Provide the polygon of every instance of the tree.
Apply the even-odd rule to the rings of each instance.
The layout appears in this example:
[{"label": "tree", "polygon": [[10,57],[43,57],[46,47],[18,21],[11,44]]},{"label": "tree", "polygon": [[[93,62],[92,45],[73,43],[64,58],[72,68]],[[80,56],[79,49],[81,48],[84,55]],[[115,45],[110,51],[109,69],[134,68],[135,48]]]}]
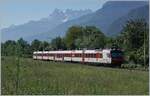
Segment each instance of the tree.
[{"label": "tree", "polygon": [[3,56],[10,56],[15,55],[16,42],[12,40],[10,40],[6,41],[6,42],[1,44],[2,51],[1,49],[1,51]]},{"label": "tree", "polygon": [[102,48],[105,46],[105,35],[97,28],[93,26],[88,26],[84,27],[78,26],[72,26],[72,28],[71,26],[67,32],[65,39],[65,43],[66,43],[68,49],[76,49],[87,48],[89,49]]},{"label": "tree", "polygon": [[28,41],[26,41],[21,38],[17,41],[9,40],[3,43],[1,43],[2,47],[2,55],[5,56],[18,56],[27,57],[31,56],[32,53],[30,45],[26,42]]},{"label": "tree", "polygon": [[36,39],[32,41],[31,45],[32,51],[36,51],[40,50],[40,47],[41,41],[40,41]]},{"label": "tree", "polygon": [[21,38],[17,41],[16,50],[16,54],[20,56],[27,57],[28,57],[28,55],[32,53],[30,46],[27,42],[28,41],[26,41]]},{"label": "tree", "polygon": [[66,49],[65,42],[64,44],[64,39],[61,38],[61,37],[57,37],[51,41],[51,45],[53,50],[61,50],[59,49],[63,50],[61,49]]},{"label": "tree", "polygon": [[139,49],[143,44],[144,42],[144,34],[147,34],[146,29],[147,31],[147,26],[146,22],[142,21],[144,20],[140,20],[136,19],[138,20],[131,20],[127,22],[126,26],[124,26],[123,31],[121,34],[122,42],[123,44],[128,46],[128,49],[133,50]]},{"label": "tree", "polygon": [[87,44],[85,43],[86,44],[85,47],[90,49],[103,48],[104,48],[106,41],[105,43],[105,38],[106,38],[104,34],[97,28],[94,26],[87,26],[84,28],[84,32],[83,30],[84,34],[83,35],[85,40],[82,41],[84,42],[88,41]]},{"label": "tree", "polygon": [[140,19],[140,20],[138,19],[136,20],[132,20],[128,21],[126,25],[124,26],[123,31],[119,37],[118,36],[119,43],[122,47],[123,46],[127,53],[128,53],[130,60],[133,58],[135,58],[132,60],[136,63],[139,63],[145,65],[147,64],[145,64],[148,60],[146,59],[150,56],[148,56],[149,43],[148,39],[149,39],[148,35],[149,37],[148,25],[145,21]]},{"label": "tree", "polygon": [[65,40],[66,45],[68,49],[74,49],[78,46],[75,45],[75,40],[78,38],[82,36],[82,31],[83,31],[81,26],[73,26],[69,28],[66,35]]},{"label": "tree", "polygon": [[44,48],[43,49],[48,51],[48,48],[50,44],[48,42],[44,41],[45,42],[42,42]]},{"label": "tree", "polygon": [[50,44],[48,42],[44,41],[42,41],[44,42],[40,41],[39,48],[38,50],[40,51],[44,51],[48,50],[48,48]]},{"label": "tree", "polygon": [[105,48],[111,48],[114,44],[118,44],[117,39],[115,38],[110,37],[106,37],[105,40],[105,44],[106,42]]}]

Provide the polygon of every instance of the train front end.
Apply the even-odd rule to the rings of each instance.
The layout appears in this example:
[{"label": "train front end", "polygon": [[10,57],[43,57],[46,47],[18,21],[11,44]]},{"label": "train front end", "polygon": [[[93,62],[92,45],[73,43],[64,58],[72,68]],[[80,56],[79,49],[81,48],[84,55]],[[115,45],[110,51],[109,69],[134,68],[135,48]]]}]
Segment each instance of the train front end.
[{"label": "train front end", "polygon": [[111,63],[114,65],[118,65],[119,66],[123,63],[124,59],[123,55],[123,51],[119,49],[113,49],[110,51],[111,57]]}]

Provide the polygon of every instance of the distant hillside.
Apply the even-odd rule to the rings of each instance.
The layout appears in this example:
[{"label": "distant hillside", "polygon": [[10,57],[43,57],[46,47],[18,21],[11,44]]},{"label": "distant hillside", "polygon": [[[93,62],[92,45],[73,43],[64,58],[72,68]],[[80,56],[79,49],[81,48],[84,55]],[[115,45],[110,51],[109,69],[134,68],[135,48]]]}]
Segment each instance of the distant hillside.
[{"label": "distant hillside", "polygon": [[53,29],[54,30],[49,31],[50,33],[53,32],[63,35],[64,35],[66,31],[68,28],[69,27],[73,25],[90,25],[98,27],[99,29],[107,35],[109,35],[109,32],[107,32],[108,29],[111,24],[116,20],[127,14],[132,10],[136,8],[138,8],[147,4],[146,2],[140,1],[109,1],[111,2],[106,2],[102,8],[93,13],[86,15],[83,16],[79,18],[72,20],[71,20],[60,25]]},{"label": "distant hillside", "polygon": [[[29,22],[34,25],[32,27],[28,25],[31,25],[29,24],[26,25],[30,27],[27,27],[23,26],[23,28],[19,27],[19,31],[16,32],[16,27],[15,30],[11,29],[8,28],[7,31],[3,31],[3,33],[5,32],[6,34],[2,34],[2,36],[3,40],[10,39],[16,39],[23,36],[25,40],[30,41],[35,40],[33,39],[45,40],[49,40],[49,41],[57,36],[64,36],[66,33],[67,29],[71,26],[75,25],[79,25],[86,26],[86,25],[95,26],[101,30],[105,35],[109,36],[113,36],[117,35],[120,31],[122,27],[122,23],[123,25],[127,19],[128,20],[132,16],[133,18],[137,18],[139,16],[145,18],[147,18],[148,14],[147,9],[149,7],[146,7],[145,9],[142,7],[147,5],[148,6],[148,2],[144,1],[109,1],[105,3],[102,8],[94,12],[92,12],[89,10],[82,11],[80,12],[76,12],[80,15],[75,16],[75,12],[69,11],[68,10],[68,14],[70,14],[70,17],[74,17],[75,18],[68,19],[69,16],[63,15],[63,12],[56,10],[56,13],[60,15],[56,16],[58,15],[51,15],[55,18],[50,18],[52,19],[48,22],[47,18],[43,21],[42,19],[42,22],[47,22],[45,23],[39,23],[39,25],[38,26],[38,22]],[[32,32],[31,30],[29,31],[27,30],[34,28],[34,29]],[[8,34],[11,34],[9,37]],[[31,33],[33,34],[28,34]]]},{"label": "distant hillside", "polygon": [[17,40],[18,38],[23,37],[23,38],[32,36],[38,34],[49,31],[50,30],[60,24],[69,21],[67,20],[71,20],[82,16],[88,14],[92,12],[92,11],[88,9],[86,10],[76,10],[68,9],[64,11],[58,10],[60,9],[55,9],[53,13],[52,13],[47,17],[37,21],[30,21],[27,23],[20,25],[16,25],[16,26],[14,25],[7,28],[5,28],[1,30],[2,34],[2,41],[9,40],[9,39],[12,40]]},{"label": "distant hillside", "polygon": [[[133,15],[133,17],[137,18],[136,14],[137,15],[141,14],[141,12],[138,12],[139,8],[143,6],[148,5],[148,3],[143,1],[109,1],[111,2],[106,2],[101,9],[97,10],[97,11],[80,17],[76,19],[70,20],[66,22],[61,24],[49,31],[45,33],[40,34],[35,36],[32,36],[32,38],[38,38],[43,40],[47,40],[48,37],[49,39],[53,37],[60,36],[64,36],[67,30],[70,26],[77,25],[81,25],[83,26],[90,25],[98,27],[99,29],[107,35],[109,36],[118,34],[117,26],[116,28],[115,26],[113,30],[117,30],[116,31],[112,31],[111,29],[112,23],[116,22],[116,20],[125,16],[128,14],[130,14],[130,12],[137,9],[137,11],[135,15]],[[148,14],[146,10],[146,12],[142,14]],[[127,16],[126,18],[131,18]],[[146,9],[141,9],[144,10],[145,10]],[[126,20],[128,19],[123,19]],[[122,23],[124,23],[123,21]]]},{"label": "distant hillside", "polygon": [[109,27],[107,32],[109,33],[109,36],[115,36],[119,34],[123,28],[123,27],[126,23],[128,20],[133,19],[131,20],[139,19],[143,19],[147,22],[149,22],[149,6],[147,5],[140,7],[132,10],[127,14],[124,16],[114,21]]}]

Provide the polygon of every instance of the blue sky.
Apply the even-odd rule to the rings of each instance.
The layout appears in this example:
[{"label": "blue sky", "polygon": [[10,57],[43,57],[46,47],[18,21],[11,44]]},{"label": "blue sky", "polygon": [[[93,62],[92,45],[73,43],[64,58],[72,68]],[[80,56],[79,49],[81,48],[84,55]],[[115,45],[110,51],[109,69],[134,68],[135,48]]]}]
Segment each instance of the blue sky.
[{"label": "blue sky", "polygon": [[0,24],[0,29],[6,27],[10,26],[10,25],[14,24],[16,25],[25,23],[29,21],[30,20],[39,20],[41,18],[46,17],[56,8],[64,10],[67,9],[67,8],[76,10],[81,9],[92,9],[94,11],[102,7],[102,5],[108,0],[0,0],[0,10],[1,14],[0,15],[0,19],[1,23]]}]

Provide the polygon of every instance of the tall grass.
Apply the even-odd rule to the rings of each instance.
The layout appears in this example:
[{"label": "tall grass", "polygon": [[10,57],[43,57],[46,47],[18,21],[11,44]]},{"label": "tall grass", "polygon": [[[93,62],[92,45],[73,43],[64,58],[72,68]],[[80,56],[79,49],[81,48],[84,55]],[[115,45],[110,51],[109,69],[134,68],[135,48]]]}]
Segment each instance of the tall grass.
[{"label": "tall grass", "polygon": [[80,64],[68,63],[61,62],[47,61],[42,61],[29,59],[21,58],[19,60],[19,80],[17,92],[16,89],[17,72],[17,68],[16,64],[17,60],[13,57],[2,58],[2,94],[29,94],[27,95],[36,94],[88,94],[139,94],[148,94],[149,89],[148,84],[149,84],[148,77],[148,72],[144,71],[130,70],[112,68],[102,67],[88,66]]}]

